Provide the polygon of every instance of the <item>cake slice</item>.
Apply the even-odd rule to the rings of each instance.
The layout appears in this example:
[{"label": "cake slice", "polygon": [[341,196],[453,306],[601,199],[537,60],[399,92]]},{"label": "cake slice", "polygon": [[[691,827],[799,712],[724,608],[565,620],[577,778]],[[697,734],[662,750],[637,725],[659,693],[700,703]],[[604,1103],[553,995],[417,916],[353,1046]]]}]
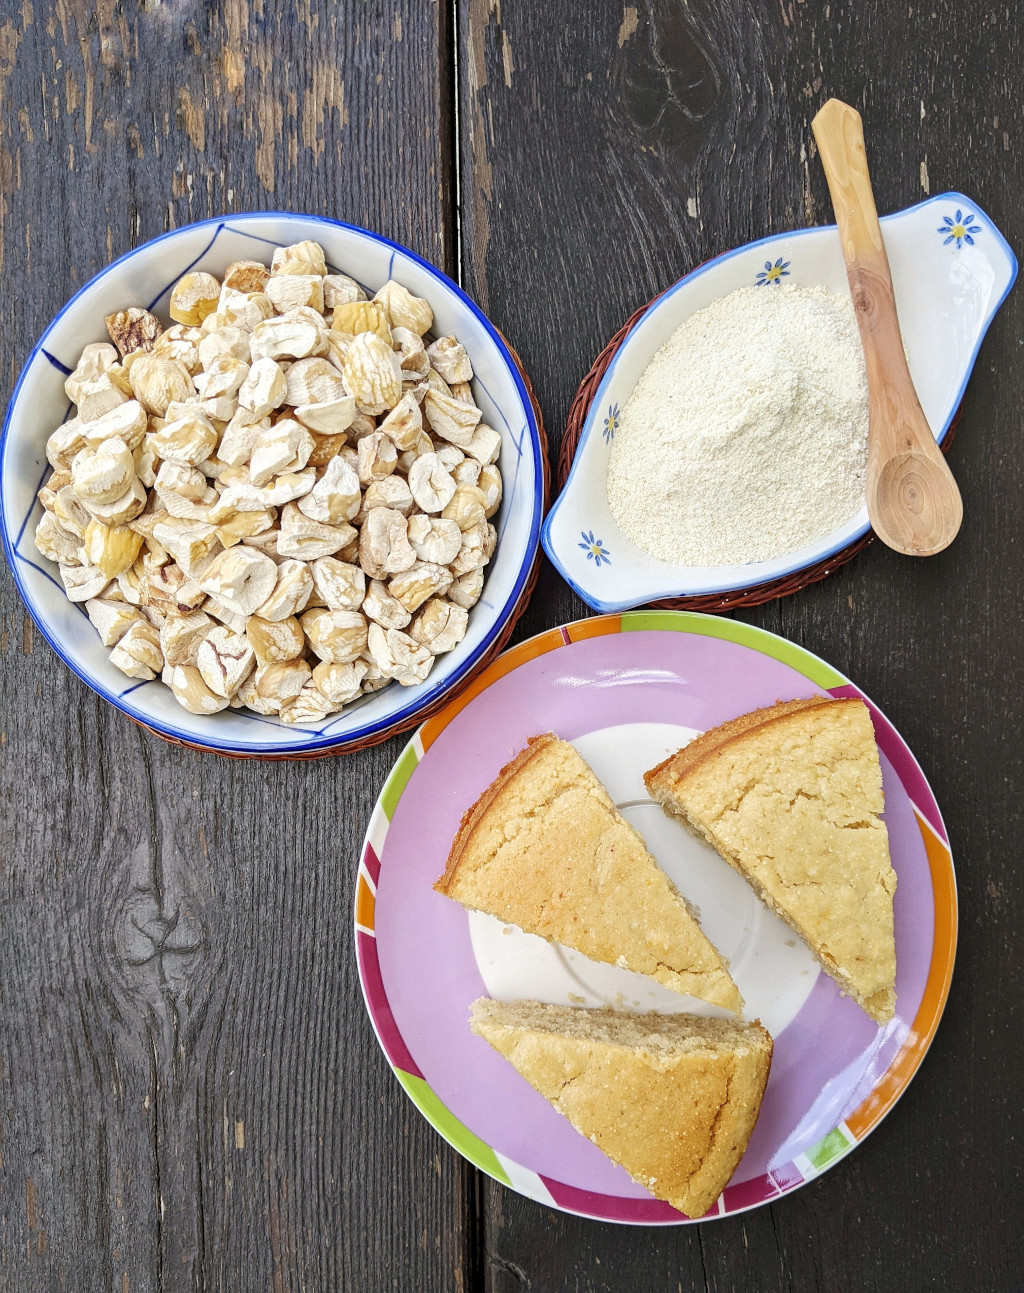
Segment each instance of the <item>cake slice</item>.
[{"label": "cake slice", "polygon": [[449,855],[446,871],[433,888],[465,905],[593,958],[648,975],[672,990],[736,1011],[742,1008],[742,999],[722,960],[669,879],[647,849],[641,836],[626,822],[588,765],[571,745],[549,733],[531,739],[464,816]]},{"label": "cake slice", "polygon": [[881,772],[870,714],[860,699],[815,698],[785,702],[740,717],[708,731],[643,777],[652,797],[702,835],[751,884],[764,902],[785,919],[818,957],[826,972],[877,1022],[884,1023],[894,1015],[896,966],[893,909],[896,875],[891,866],[887,830],[879,815],[884,807]]},{"label": "cake slice", "polygon": [[759,1112],[770,1069],[773,1042],[762,1025],[684,1015],[634,1014],[606,1009],[589,1010],[524,1001],[505,1003],[483,998],[471,1006],[471,1030],[489,1042],[539,1092],[584,1135],[645,1188],[690,1217],[702,1217],[720,1195],[744,1153]]}]

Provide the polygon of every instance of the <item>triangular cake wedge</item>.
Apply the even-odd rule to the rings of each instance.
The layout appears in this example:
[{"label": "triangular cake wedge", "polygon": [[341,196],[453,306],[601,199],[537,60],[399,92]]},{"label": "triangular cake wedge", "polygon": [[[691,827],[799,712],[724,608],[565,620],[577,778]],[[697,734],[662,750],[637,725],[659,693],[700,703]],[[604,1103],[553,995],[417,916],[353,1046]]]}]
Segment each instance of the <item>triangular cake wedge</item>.
[{"label": "triangular cake wedge", "polygon": [[434,888],[466,906],[578,951],[595,960],[615,964],[652,977],[670,989],[738,1012],[743,1001],[724,963],[664,871],[648,851],[643,840],[617,810],[604,787],[573,746],[550,733],[532,738],[465,814],[450,853],[446,870]]},{"label": "triangular cake wedge", "polygon": [[773,1047],[772,1038],[761,1025],[683,1015],[635,1014],[605,1009],[589,1010],[522,1001],[507,1004],[482,998],[471,1007],[471,1027],[511,1063],[521,1075],[582,1133],[649,1191],[690,1217],[702,1217],[719,1197],[743,1155],[758,1116],[769,1073]]},{"label": "triangular cake wedge", "polygon": [[821,698],[785,702],[748,714],[710,730],[643,777],[652,797],[698,832],[752,885],[763,900],[790,924],[820,960],[825,971],[878,1023],[894,1017],[896,964],[893,911],[896,876],[891,864],[886,826],[880,817],[884,804],[880,764],[870,715],[862,700]]}]

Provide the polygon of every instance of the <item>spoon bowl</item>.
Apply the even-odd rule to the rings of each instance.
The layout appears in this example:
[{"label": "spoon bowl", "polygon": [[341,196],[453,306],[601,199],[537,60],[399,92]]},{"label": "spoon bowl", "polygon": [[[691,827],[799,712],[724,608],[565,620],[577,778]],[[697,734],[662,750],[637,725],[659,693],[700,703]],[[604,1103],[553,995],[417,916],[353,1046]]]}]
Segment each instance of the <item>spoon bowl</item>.
[{"label": "spoon bowl", "polygon": [[935,459],[925,450],[915,448],[884,459],[875,476],[869,468],[867,503],[875,532],[889,548],[911,555],[933,555],[948,546],[959,529],[962,518],[962,504],[959,492],[941,454]]}]

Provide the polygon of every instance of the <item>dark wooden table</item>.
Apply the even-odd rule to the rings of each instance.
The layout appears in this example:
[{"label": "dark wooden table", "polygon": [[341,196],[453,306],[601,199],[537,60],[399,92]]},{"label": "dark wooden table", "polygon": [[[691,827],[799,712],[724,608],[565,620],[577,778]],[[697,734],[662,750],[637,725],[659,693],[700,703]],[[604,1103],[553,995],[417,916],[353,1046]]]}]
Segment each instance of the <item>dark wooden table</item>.
[{"label": "dark wooden table", "polygon": [[[524,1200],[469,1168],[424,1122],[390,1074],[366,1019],[357,982],[350,917],[358,849],[371,805],[401,742],[317,764],[232,762],[175,749],[141,732],[77,681],[34,632],[5,569],[0,580],[0,1290],[394,1290],[516,1291],[1021,1289],[1022,1084],[1019,799],[1022,791],[1021,602],[1024,376],[1024,295],[1018,287],[1000,313],[979,357],[952,457],[967,517],[955,546],[927,563],[899,558],[877,544],[828,581],[741,617],[799,641],[854,678],[891,716],[923,763],[949,824],[960,885],[961,940],[950,1002],[931,1053],[896,1111],[846,1161],[777,1205],[707,1225],[641,1232],[569,1218]],[[28,350],[58,306],[113,256],[169,228],[221,212],[275,207],[339,216],[401,240],[463,282],[519,350],[538,390],[555,449],[573,390],[603,342],[634,309],[700,260],[755,237],[832,218],[808,122],[829,94],[862,110],[880,211],[956,186],[977,198],[1017,248],[1024,247],[1022,22],[1016,4],[843,0],[597,0],[395,0],[126,1],[4,0],[0,10],[0,249],[4,386],[8,394]],[[588,613],[548,566],[519,636]]]}]

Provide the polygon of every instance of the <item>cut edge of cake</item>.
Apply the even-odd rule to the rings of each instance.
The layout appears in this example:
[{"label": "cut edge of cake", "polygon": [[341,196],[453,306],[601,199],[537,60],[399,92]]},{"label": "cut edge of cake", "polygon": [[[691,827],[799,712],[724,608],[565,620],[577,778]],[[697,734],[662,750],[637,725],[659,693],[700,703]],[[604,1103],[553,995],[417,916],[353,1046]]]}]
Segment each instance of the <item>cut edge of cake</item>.
[{"label": "cut edge of cake", "polygon": [[[496,777],[463,815],[449,854],[444,872],[433,885],[435,891],[473,910],[484,910],[466,901],[454,892],[460,865],[476,830],[483,821],[488,811],[503,792],[531,762],[553,746],[568,745],[584,765],[607,799],[613,813],[621,819],[604,786],[571,744],[549,732],[528,738],[527,745],[500,769]],[[721,984],[713,993],[687,993],[671,981],[680,972],[665,969],[664,973],[646,975],[674,991],[691,996],[739,1014],[743,1008],[743,999],[729,971],[728,964],[704,933],[695,910],[650,852],[640,833],[622,818],[628,828],[637,836],[653,864],[663,876],[674,899],[680,904],[693,926],[693,933],[702,940],[719,963]],[[561,941],[524,926],[519,927],[552,943]],[[605,963],[620,965],[643,974],[620,957]]]},{"label": "cut edge of cake", "polygon": [[795,714],[815,707],[853,704],[867,708],[857,697],[818,697],[779,702],[738,717],[709,730],[644,774],[644,782],[653,799],[706,842],[746,880],[762,902],[788,924],[817,958],[825,971],[876,1023],[883,1024],[894,1018],[896,997],[894,985],[866,995],[818,942],[810,937],[785,908],[772,897],[744,865],[739,855],[674,797],[679,783],[728,745],[741,740],[758,730],[783,721]]}]

